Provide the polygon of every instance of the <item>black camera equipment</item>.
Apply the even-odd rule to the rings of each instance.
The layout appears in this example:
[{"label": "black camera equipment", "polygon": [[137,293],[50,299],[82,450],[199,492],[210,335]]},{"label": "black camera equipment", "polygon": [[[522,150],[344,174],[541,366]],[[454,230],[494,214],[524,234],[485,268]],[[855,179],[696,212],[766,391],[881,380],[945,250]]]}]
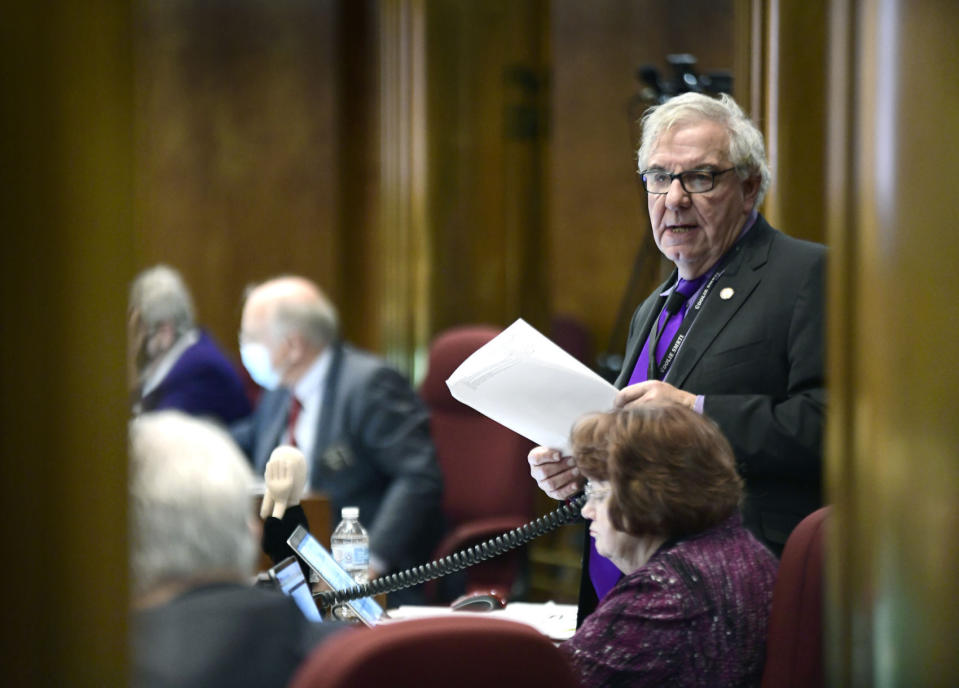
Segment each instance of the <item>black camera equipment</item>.
[{"label": "black camera equipment", "polygon": [[731,93],[733,80],[731,74],[727,69],[703,74],[696,74],[695,67],[697,60],[693,55],[684,53],[667,55],[666,60],[673,72],[673,77],[666,80],[662,79],[658,69],[652,65],[643,65],[638,68],[636,75],[638,80],[645,85],[640,94],[643,100],[650,104],[659,104],[676,95],[687,92],[693,92],[713,94]]}]

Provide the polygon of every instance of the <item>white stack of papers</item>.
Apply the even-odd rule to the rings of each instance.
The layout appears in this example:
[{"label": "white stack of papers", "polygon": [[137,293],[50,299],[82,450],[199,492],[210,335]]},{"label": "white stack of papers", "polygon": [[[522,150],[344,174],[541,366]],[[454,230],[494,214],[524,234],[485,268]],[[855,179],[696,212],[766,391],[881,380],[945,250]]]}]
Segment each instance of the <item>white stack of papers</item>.
[{"label": "white stack of papers", "polygon": [[538,444],[568,452],[568,435],[575,421],[586,413],[610,410],[617,392],[616,388],[544,336],[523,320],[519,319],[463,362],[446,382],[454,398]]},{"label": "white stack of papers", "polygon": [[562,641],[572,636],[576,630],[577,612],[577,605],[557,604],[552,602],[538,603],[510,602],[504,609],[482,612],[453,611],[449,607],[437,606],[403,606],[388,611],[389,619],[384,619],[381,623],[441,616],[456,615],[484,616],[488,618],[503,619],[526,624],[535,628],[548,637],[556,641]]}]

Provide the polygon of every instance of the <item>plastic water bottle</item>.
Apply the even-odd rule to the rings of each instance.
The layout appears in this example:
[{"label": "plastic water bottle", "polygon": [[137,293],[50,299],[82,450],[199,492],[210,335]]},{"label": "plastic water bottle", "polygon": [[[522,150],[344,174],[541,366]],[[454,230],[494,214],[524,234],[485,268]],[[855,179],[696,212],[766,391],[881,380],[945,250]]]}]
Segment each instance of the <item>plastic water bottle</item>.
[{"label": "plastic water bottle", "polygon": [[359,507],[343,507],[341,511],[342,519],[333,532],[331,538],[331,547],[333,557],[352,577],[357,584],[362,584],[368,582],[369,556],[369,538],[367,532],[359,521]]}]

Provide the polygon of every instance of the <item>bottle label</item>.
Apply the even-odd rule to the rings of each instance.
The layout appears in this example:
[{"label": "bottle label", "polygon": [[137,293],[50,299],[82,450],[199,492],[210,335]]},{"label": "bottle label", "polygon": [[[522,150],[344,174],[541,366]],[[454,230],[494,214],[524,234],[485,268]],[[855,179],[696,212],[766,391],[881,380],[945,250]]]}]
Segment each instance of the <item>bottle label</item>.
[{"label": "bottle label", "polygon": [[344,569],[349,570],[353,568],[367,568],[369,565],[369,546],[346,543],[348,544],[332,545],[332,553],[334,558]]}]

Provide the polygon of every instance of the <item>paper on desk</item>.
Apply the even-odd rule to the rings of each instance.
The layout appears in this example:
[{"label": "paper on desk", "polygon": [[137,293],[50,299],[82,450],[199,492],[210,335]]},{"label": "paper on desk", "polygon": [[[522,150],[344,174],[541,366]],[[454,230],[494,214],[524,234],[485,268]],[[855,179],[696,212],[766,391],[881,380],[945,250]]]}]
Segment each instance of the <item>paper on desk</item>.
[{"label": "paper on desk", "polygon": [[540,445],[568,451],[568,436],[574,422],[585,413],[610,410],[617,392],[616,388],[540,333],[522,319],[518,319],[500,334],[475,352],[458,367],[446,382],[454,398]]},{"label": "paper on desk", "polygon": [[526,624],[536,629],[553,640],[560,641],[568,639],[575,633],[577,617],[577,604],[534,603],[510,602],[504,609],[481,612],[452,611],[449,606],[404,606],[388,610],[389,617],[379,623],[394,623],[408,620],[444,616],[468,616],[504,619]]}]

